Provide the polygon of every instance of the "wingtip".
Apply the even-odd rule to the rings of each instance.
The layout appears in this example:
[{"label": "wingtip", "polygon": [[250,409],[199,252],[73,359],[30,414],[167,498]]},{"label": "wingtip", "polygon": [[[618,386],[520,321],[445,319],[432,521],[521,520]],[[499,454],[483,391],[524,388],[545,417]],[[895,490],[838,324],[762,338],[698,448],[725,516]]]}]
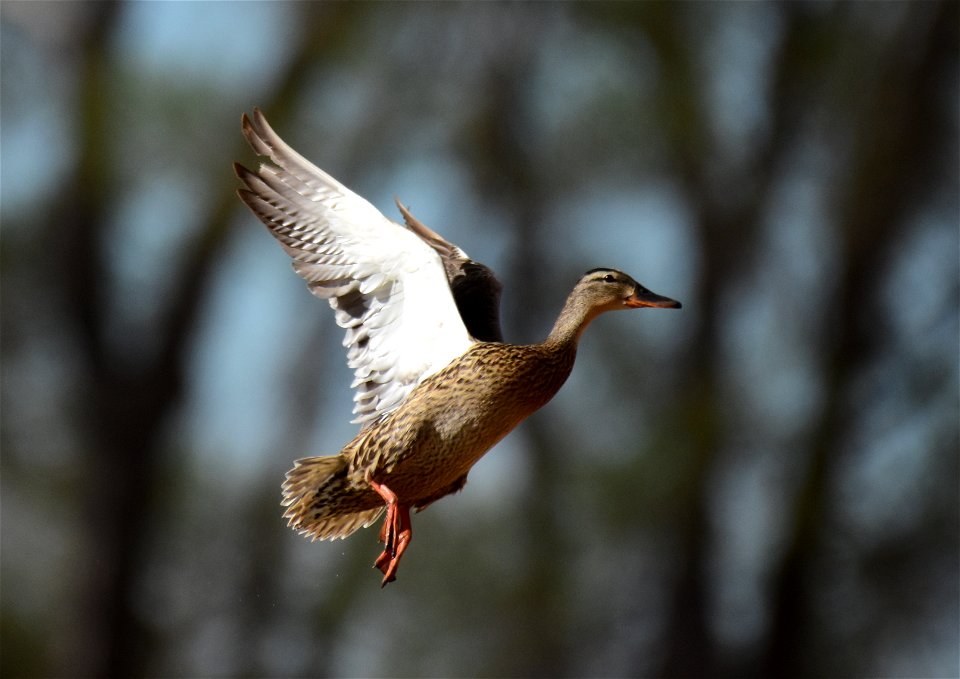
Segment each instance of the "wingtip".
[{"label": "wingtip", "polygon": [[258,196],[255,186],[259,176],[238,162],[234,162],[233,167],[236,177],[242,182],[243,186],[238,188],[236,192],[239,198],[252,209],[257,213],[257,211],[254,206],[254,201]]},{"label": "wingtip", "polygon": [[255,193],[246,188],[236,188],[236,194],[240,200],[250,208],[257,216],[259,213],[256,209],[255,202],[257,197]]},{"label": "wingtip", "polygon": [[416,219],[410,212],[408,207],[395,195],[394,200],[395,204],[403,217],[405,222],[409,225],[413,222],[420,223]]},{"label": "wingtip", "polygon": [[245,111],[242,115],[241,124],[241,131],[244,137],[254,150],[257,151],[257,141],[259,136],[257,130],[249,116]]},{"label": "wingtip", "polygon": [[260,132],[272,132],[272,129],[267,120],[265,115],[259,107],[254,107],[253,112],[253,118],[256,128]]}]

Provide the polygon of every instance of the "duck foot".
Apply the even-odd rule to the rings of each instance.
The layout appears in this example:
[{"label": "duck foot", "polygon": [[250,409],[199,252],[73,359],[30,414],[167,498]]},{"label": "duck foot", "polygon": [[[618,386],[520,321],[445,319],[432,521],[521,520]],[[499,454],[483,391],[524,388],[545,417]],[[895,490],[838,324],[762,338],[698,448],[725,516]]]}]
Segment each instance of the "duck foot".
[{"label": "duck foot", "polygon": [[412,528],[409,513],[409,505],[400,504],[396,495],[386,485],[377,483],[368,472],[365,479],[375,491],[383,498],[387,505],[387,511],[380,533],[379,540],[385,544],[384,550],[375,561],[374,567],[384,573],[381,587],[396,579],[396,573],[400,560],[412,537]]}]

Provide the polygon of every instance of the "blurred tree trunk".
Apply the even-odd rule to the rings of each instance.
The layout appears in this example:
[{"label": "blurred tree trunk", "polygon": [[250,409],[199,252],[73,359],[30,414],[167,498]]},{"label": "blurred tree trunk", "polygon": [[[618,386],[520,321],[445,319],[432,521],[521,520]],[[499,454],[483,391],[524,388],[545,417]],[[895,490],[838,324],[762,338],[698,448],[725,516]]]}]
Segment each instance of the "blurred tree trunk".
[{"label": "blurred tree trunk", "polygon": [[122,7],[119,3],[98,3],[90,6],[89,31],[78,40],[80,56],[77,65],[80,87],[78,111],[80,133],[77,165],[64,190],[59,214],[45,237],[54,246],[49,275],[63,280],[53,288],[64,297],[60,304],[67,315],[65,331],[74,335],[83,364],[87,398],[79,404],[86,429],[87,468],[83,474],[86,505],[88,554],[80,567],[76,648],[68,648],[61,672],[87,676],[121,676],[135,674],[140,662],[131,656],[145,653],[140,627],[131,614],[126,599],[135,572],[141,524],[155,452],[150,444],[156,424],[147,414],[156,403],[168,399],[177,388],[173,372],[167,373],[161,385],[141,383],[142,376],[120,375],[103,342],[106,288],[105,269],[99,244],[103,239],[114,178],[108,174],[107,113],[109,109],[109,73],[107,46]]},{"label": "blurred tree trunk", "polygon": [[695,56],[686,46],[685,11],[662,4],[649,6],[645,36],[653,43],[665,71],[659,79],[658,109],[679,184],[696,211],[694,225],[703,256],[693,297],[683,303],[699,317],[680,378],[675,413],[670,418],[672,454],[683,460],[684,482],[675,523],[679,536],[679,566],[675,579],[670,583],[671,603],[665,626],[665,649],[658,675],[674,677],[706,677],[716,672],[718,650],[708,624],[709,596],[713,590],[708,580],[708,550],[711,527],[707,513],[707,489],[727,435],[722,418],[720,331],[723,319],[722,299],[748,270],[757,252],[760,201],[775,173],[771,170],[783,146],[783,119],[775,120],[767,152],[758,152],[752,171],[735,183],[740,191],[731,197],[709,174],[711,149],[708,106],[703,89],[697,86]]},{"label": "blurred tree trunk", "polygon": [[[105,239],[117,178],[111,175],[110,113],[114,108],[108,49],[123,6],[119,3],[95,3],[87,8],[96,15],[82,41],[79,118],[80,134],[77,167],[64,188],[59,217],[45,237],[51,242],[50,276],[60,282],[53,287],[65,297],[60,301],[67,316],[65,332],[74,334],[82,356],[85,385],[80,417],[86,428],[87,467],[82,476],[87,518],[89,554],[80,571],[78,637],[76,647],[65,649],[63,672],[78,676],[133,676],[141,674],[150,655],[150,635],[132,608],[137,574],[143,572],[143,559],[159,492],[162,429],[183,395],[185,360],[215,259],[227,235],[229,221],[238,204],[232,191],[226,190],[216,198],[207,225],[196,235],[181,268],[172,275],[176,283],[156,328],[158,351],[142,359],[133,370],[112,351],[105,337],[107,288]],[[292,102],[291,92],[298,91],[320,44],[332,44],[307,30],[284,75],[279,79],[278,102]],[[334,13],[347,7],[335,4],[328,13],[330,21],[312,23],[322,32],[335,30]],[[238,125],[234,156],[239,157],[243,144]],[[270,105],[281,120],[284,107]]]},{"label": "blurred tree trunk", "polygon": [[839,184],[846,192],[835,196],[843,249],[835,299],[824,307],[822,353],[826,389],[819,422],[815,424],[810,442],[810,466],[793,507],[794,525],[792,539],[773,580],[773,621],[760,674],[771,677],[796,677],[816,675],[826,670],[810,645],[818,623],[811,608],[813,564],[820,553],[824,532],[830,528],[828,488],[844,452],[843,440],[851,425],[848,399],[854,380],[875,356],[886,313],[881,304],[882,278],[913,209],[927,197],[928,181],[941,165],[940,142],[949,136],[939,110],[943,83],[950,81],[943,69],[955,67],[958,22],[957,3],[945,2],[913,6],[878,61],[879,69],[850,126],[853,139],[853,154],[847,175]]}]

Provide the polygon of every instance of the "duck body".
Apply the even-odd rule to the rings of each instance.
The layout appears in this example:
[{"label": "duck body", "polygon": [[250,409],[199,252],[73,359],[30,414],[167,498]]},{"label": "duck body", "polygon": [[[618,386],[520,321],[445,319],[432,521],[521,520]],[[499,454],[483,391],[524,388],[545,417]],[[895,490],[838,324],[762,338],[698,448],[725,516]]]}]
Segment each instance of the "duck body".
[{"label": "duck body", "polygon": [[[408,498],[412,506],[422,506],[462,478],[479,459],[523,420],[551,399],[566,380],[574,364],[575,350],[571,346],[560,352],[550,352],[537,345],[522,346],[480,343],[419,386],[405,404],[386,417],[376,435],[367,439],[376,441],[356,457],[356,466],[370,470],[373,479],[386,484],[399,496]],[[395,448],[396,432],[406,433],[404,445]],[[508,364],[509,373],[502,370]]]},{"label": "duck body", "polygon": [[385,548],[373,565],[383,572],[383,585],[395,579],[399,562],[411,539],[410,509],[420,510],[443,497],[462,489],[472,466],[517,425],[549,401],[563,385],[572,370],[580,337],[591,321],[603,312],[641,307],[680,308],[679,302],[652,293],[623,272],[604,268],[588,270],[574,286],[545,342],[520,346],[503,342],[499,319],[500,284],[491,271],[418,221],[398,202],[405,226],[387,219],[377,209],[291,149],[271,128],[257,109],[252,120],[243,115],[242,130],[255,152],[271,159],[255,173],[238,164],[234,168],[244,187],[237,192],[291,257],[294,269],[313,294],[328,301],[344,331],[348,365],[354,370],[355,406],[360,432],[336,455],[297,459],[283,484],[283,504],[290,527],[314,539],[343,538],[373,523],[386,511],[379,537]]},{"label": "duck body", "polygon": [[443,496],[461,489],[472,466],[516,426],[551,399],[567,379],[574,364],[576,349],[573,344],[557,348],[540,345],[511,345],[482,342],[419,385],[401,406],[360,432],[336,457],[343,462],[334,466],[318,466],[303,459],[288,475],[285,498],[292,527],[315,538],[345,537],[358,528],[375,520],[384,506],[383,497],[371,488],[367,478],[386,486],[407,504],[420,510]]}]

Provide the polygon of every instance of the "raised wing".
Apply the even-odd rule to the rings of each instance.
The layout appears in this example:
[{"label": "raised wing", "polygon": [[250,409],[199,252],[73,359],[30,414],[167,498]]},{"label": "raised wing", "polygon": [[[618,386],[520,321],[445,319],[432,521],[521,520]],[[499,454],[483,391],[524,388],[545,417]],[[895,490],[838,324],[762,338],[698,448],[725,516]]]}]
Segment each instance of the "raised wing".
[{"label": "raised wing", "polygon": [[383,216],[376,208],[294,151],[272,129],[261,112],[255,108],[252,120],[243,114],[242,131],[257,154],[269,157],[273,164],[263,163],[255,173],[236,163],[235,171],[245,186],[237,194],[263,222],[293,260],[293,269],[306,281],[311,293],[328,300],[336,315],[337,323],[346,330],[347,361],[354,372],[356,422],[369,423],[397,407],[417,384],[467,350],[473,343],[457,310],[439,255],[415,234]]},{"label": "raised wing", "polygon": [[470,335],[478,340],[492,342],[503,342],[500,320],[500,301],[502,286],[490,268],[473,260],[459,247],[447,241],[413,216],[400,201],[395,200],[408,228],[434,249],[440,257],[460,315]]}]

